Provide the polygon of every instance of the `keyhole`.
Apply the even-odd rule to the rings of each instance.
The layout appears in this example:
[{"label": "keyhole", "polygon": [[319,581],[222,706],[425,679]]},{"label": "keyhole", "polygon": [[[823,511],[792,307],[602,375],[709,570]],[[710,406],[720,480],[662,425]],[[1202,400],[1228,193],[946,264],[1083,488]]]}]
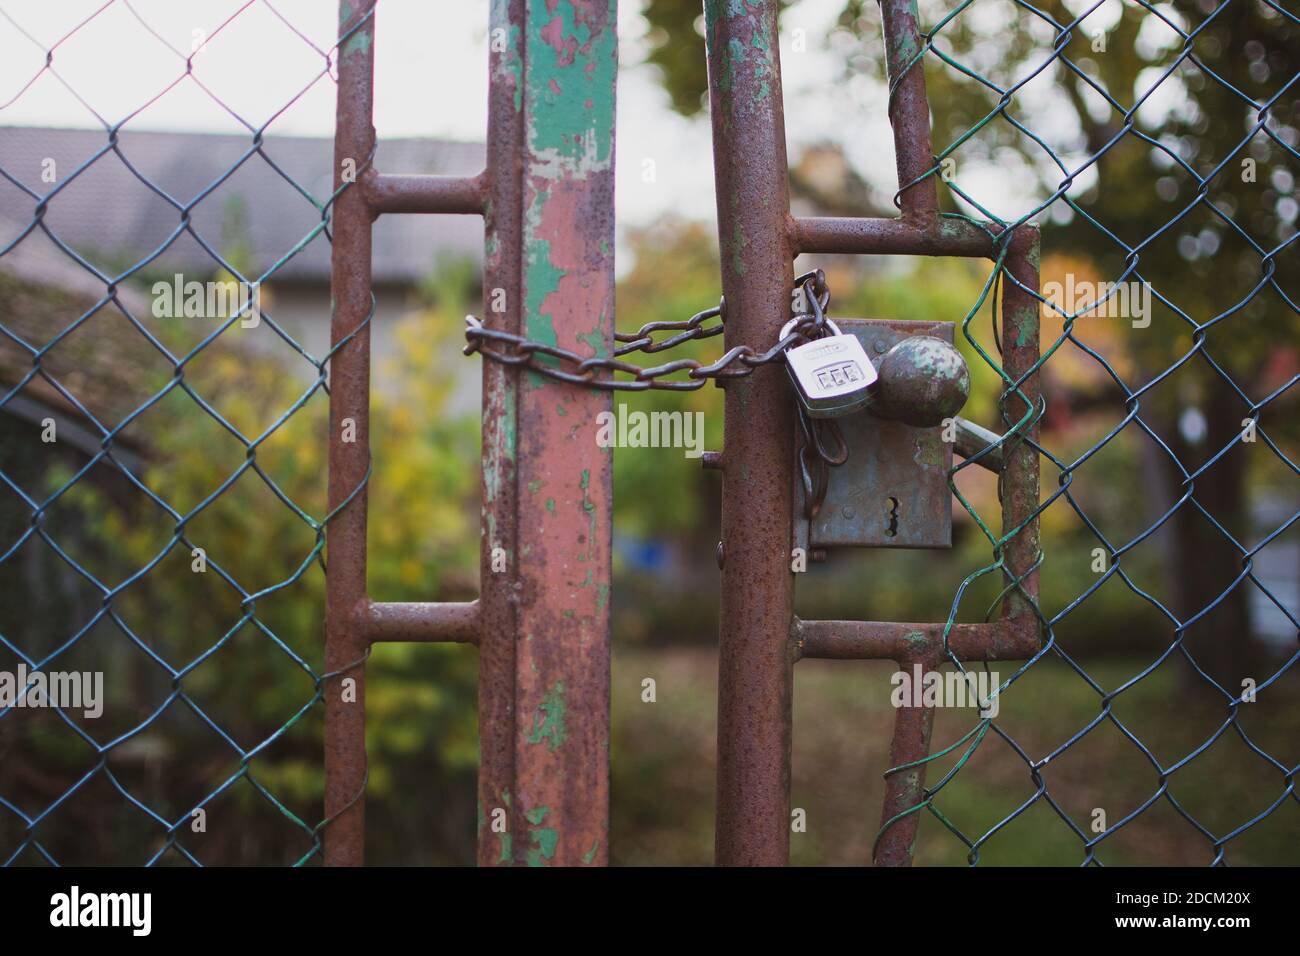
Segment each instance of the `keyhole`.
[{"label": "keyhole", "polygon": [[887,497],[886,524],[884,532],[886,537],[892,537],[896,536],[898,528],[898,514],[899,500],[895,497]]}]

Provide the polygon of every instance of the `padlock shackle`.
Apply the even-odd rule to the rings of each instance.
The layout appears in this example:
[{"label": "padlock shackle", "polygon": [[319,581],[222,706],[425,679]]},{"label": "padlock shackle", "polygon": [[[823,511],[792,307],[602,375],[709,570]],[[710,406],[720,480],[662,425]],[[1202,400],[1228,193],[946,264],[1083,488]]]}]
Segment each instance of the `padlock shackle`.
[{"label": "padlock shackle", "polygon": [[[796,316],[787,322],[782,328],[778,337],[778,341],[784,340],[798,323],[806,320],[806,316]],[[823,314],[822,319],[822,324],[830,329],[833,335],[839,335],[843,334],[833,320]]]}]

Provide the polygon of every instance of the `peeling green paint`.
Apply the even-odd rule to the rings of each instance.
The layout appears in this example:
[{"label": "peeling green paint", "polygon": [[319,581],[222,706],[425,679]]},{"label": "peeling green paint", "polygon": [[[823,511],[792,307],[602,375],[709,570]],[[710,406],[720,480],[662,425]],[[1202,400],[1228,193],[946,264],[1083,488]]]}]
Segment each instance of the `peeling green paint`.
[{"label": "peeling green paint", "polygon": [[[743,0],[728,0],[725,10],[725,17],[731,19],[747,17],[753,29],[748,44],[734,35],[719,52],[719,67],[716,88],[722,93],[727,116],[742,114],[766,105],[766,101],[770,100],[776,75],[776,68],[773,39],[768,18],[762,14],[751,16]],[[705,3],[706,32],[709,36],[711,46],[724,12],[715,0]],[[747,68],[757,83],[744,88],[745,96],[737,99],[738,80]]]},{"label": "peeling green paint", "polygon": [[[545,236],[546,209],[553,196],[545,183],[581,180],[613,166],[614,95],[617,61],[615,0],[608,0],[602,13],[597,3],[581,4],[568,0],[528,0],[528,26],[524,44],[525,134],[528,145],[528,175],[534,191],[524,215],[524,332],[529,338],[553,347],[558,345],[553,315],[543,311],[550,296],[558,291],[567,271],[553,257],[551,243]],[[608,349],[598,323],[591,340],[597,356],[605,357]],[[537,373],[529,373],[530,386],[540,388],[548,384]]]},{"label": "peeling green paint", "polygon": [[718,84],[719,90],[730,93],[734,88],[736,76],[740,67],[744,62],[746,54],[744,44],[738,39],[734,38],[729,40],[727,46],[722,53],[722,69]]},{"label": "peeling green paint", "polygon": [[563,745],[568,736],[565,724],[566,702],[563,682],[557,681],[547,692],[533,717],[532,731],[526,741],[531,744],[539,744],[545,740],[550,751],[554,752]]},{"label": "peeling green paint", "polygon": [[525,260],[526,272],[525,319],[528,338],[556,347],[558,341],[551,315],[542,313],[543,305],[548,297],[557,290],[566,273],[552,262],[550,241],[537,237],[541,227],[545,204],[550,195],[547,191],[541,189],[534,197],[526,214],[527,239]]},{"label": "peeling green paint", "polygon": [[918,54],[920,50],[917,28],[918,16],[917,3],[909,2],[904,15],[886,18],[885,26],[890,32],[891,45],[895,47],[897,58],[901,66],[910,63]]},{"label": "peeling green paint", "polygon": [[[346,57],[361,52],[367,51],[371,48],[373,40],[373,17],[368,17],[357,30],[350,35],[341,48],[341,56]],[[356,11],[349,3],[344,2],[340,6],[340,27],[345,26],[353,17]]]},{"label": "peeling green paint", "polygon": [[[588,469],[583,469],[581,473],[580,486],[582,493],[581,506],[588,517],[588,530],[587,539],[589,548],[594,549],[596,545],[596,505],[591,500],[588,493],[590,485],[590,473]],[[579,554],[579,560],[586,561],[588,557],[586,552]]]},{"label": "peeling green paint", "polygon": [[760,54],[760,58],[755,61],[753,69],[754,75],[760,82],[757,99],[765,100],[771,96],[771,79],[775,72],[775,65],[772,60],[771,51],[771,45],[768,39],[759,29],[756,29],[751,39],[751,44]]},{"label": "peeling green paint", "polygon": [[587,853],[583,855],[582,859],[585,864],[591,864],[595,859],[599,849],[600,842],[597,838]]},{"label": "peeling green paint", "polygon": [[538,160],[554,179],[566,172],[582,173],[611,167],[615,80],[617,71],[616,0],[606,0],[605,17],[594,16],[572,0],[529,0],[529,29],[525,50],[529,120],[526,128],[530,152],[535,156],[533,174],[539,173]]},{"label": "peeling green paint", "polygon": [[550,514],[554,515],[556,511],[556,503],[554,497],[550,497],[546,499],[545,505],[546,509]]},{"label": "peeling green paint", "polygon": [[587,333],[578,334],[576,338],[590,347],[595,357],[606,358],[609,354],[605,335],[601,331],[604,316],[596,328]]},{"label": "peeling green paint", "polygon": [[526,858],[527,864],[531,867],[545,866],[553,857],[558,844],[559,835],[556,829],[542,826],[550,811],[549,807],[541,806],[527,812],[524,816],[533,828],[531,835],[533,845],[529,848]]},{"label": "peeling green paint", "polygon": [[534,494],[541,488],[543,483],[540,479],[533,479],[528,482],[527,488],[530,493]]}]

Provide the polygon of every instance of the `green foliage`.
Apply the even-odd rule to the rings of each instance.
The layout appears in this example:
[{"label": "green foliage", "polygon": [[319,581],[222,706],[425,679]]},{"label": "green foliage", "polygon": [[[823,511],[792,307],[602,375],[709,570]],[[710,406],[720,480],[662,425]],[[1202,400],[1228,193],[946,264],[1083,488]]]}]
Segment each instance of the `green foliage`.
[{"label": "green foliage", "polygon": [[[289,727],[250,763],[253,778],[310,827],[322,820],[321,723],[313,675],[323,674],[325,560],[319,526],[326,513],[327,397],[309,366],[306,373],[226,343],[243,331],[235,325],[185,367],[184,383],[205,405],[175,387],[125,432],[143,441],[145,463],[137,479],[147,493],[114,494],[100,481],[80,479],[65,493],[59,507],[79,514],[83,537],[74,556],[110,589],[127,584],[112,600],[116,626],[98,629],[86,640],[105,666],[105,684],[129,713],[104,719],[118,733],[130,730],[166,699],[174,684],[166,672],[130,651],[128,632],[181,676],[175,685],[240,746],[249,751]],[[464,303],[444,294],[441,304],[407,319],[399,332],[401,347],[392,367],[377,369],[372,408],[368,587],[376,600],[454,600],[472,597],[477,556],[477,422],[442,414],[452,381],[428,373],[436,354],[453,348]],[[426,862],[466,860],[472,854],[473,776],[477,760],[475,655],[464,650],[397,645],[376,650],[368,666],[367,709],[372,846],[378,855],[409,860],[409,837],[424,817],[411,798],[430,778],[456,782],[443,807],[447,838]],[[174,819],[238,770],[238,755],[178,700],[121,749],[149,749],[168,769],[138,781],[138,798]],[[181,841],[206,862],[292,862],[310,848],[310,842],[243,780],[229,793],[211,804],[209,836],[188,835]],[[240,840],[223,805],[233,798],[239,820],[262,819],[258,846]],[[160,844],[156,830],[145,844],[123,845],[119,859],[132,859]],[[47,493],[73,477],[71,465],[46,472]],[[158,372],[149,388],[161,391],[171,377]],[[28,741],[46,758],[53,741]],[[71,835],[54,828],[47,835],[56,842]],[[179,517],[169,514],[148,496],[164,501]],[[105,726],[90,727],[103,740]]]},{"label": "green foliage", "polygon": [[[710,231],[700,224],[669,218],[645,229],[631,231],[627,239],[636,265],[618,285],[618,330],[631,333],[651,321],[679,321],[717,304],[719,296],[716,242]],[[615,448],[614,452],[615,520],[617,530],[644,537],[682,534],[696,527],[710,509],[704,494],[716,494],[716,481],[702,473],[699,459],[686,458],[681,449]],[[705,448],[716,450],[722,446],[722,390],[708,383],[691,393],[659,390],[615,394],[615,406],[625,404],[628,411],[704,412]],[[688,357],[704,362],[714,361],[723,349],[721,334],[653,355],[635,353],[627,357],[645,366]],[[659,332],[655,339],[667,338],[672,332]],[[714,326],[719,320],[710,318],[705,325]]]}]

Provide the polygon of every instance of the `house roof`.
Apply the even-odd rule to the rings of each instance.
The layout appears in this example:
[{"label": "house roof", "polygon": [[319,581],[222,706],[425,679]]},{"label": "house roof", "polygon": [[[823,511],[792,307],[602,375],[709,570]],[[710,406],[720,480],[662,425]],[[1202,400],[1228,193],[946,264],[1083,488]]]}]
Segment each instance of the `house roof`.
[{"label": "house roof", "polygon": [[[0,410],[17,413],[29,402],[84,422],[80,410],[42,375],[32,375],[34,360],[29,349],[43,350],[107,295],[105,286],[49,243],[42,245],[26,239],[0,258],[0,398],[5,398],[25,378],[25,385],[1,406]],[[117,305],[106,301],[59,343],[43,355],[39,364],[106,427],[114,427],[151,395],[152,391],[146,384],[147,373],[163,364],[156,349],[133,327]],[[142,293],[126,284],[115,291],[121,306],[136,316],[149,315],[150,302]],[[12,223],[0,217],[0,229],[12,229]]]},{"label": "house roof", "polygon": [[[108,149],[109,137],[105,131],[0,126],[0,250],[4,249],[35,214],[36,201],[12,181],[16,181],[41,196],[54,192],[43,219],[52,232],[104,272],[115,275],[154,252],[181,225],[182,215],[159,191],[184,206],[216,184],[191,210],[192,229],[223,256],[246,248],[251,268],[261,275],[320,224],[320,213],[284,176],[322,203],[332,187],[333,142],[327,138],[266,136],[260,150],[240,161],[253,147],[252,136],[121,130],[116,150]],[[470,216],[382,216],[374,230],[373,274],[376,282],[412,283],[425,276],[442,255],[478,255],[482,248],[482,225]],[[379,142],[375,163],[387,172],[471,175],[483,169],[483,145],[428,139],[393,139]],[[217,263],[198,241],[183,233],[149,267],[150,271],[212,273]],[[322,233],[267,280],[328,281],[330,248]],[[54,160],[55,183],[42,181],[48,158]],[[96,156],[89,166],[74,176],[79,167]]]}]

